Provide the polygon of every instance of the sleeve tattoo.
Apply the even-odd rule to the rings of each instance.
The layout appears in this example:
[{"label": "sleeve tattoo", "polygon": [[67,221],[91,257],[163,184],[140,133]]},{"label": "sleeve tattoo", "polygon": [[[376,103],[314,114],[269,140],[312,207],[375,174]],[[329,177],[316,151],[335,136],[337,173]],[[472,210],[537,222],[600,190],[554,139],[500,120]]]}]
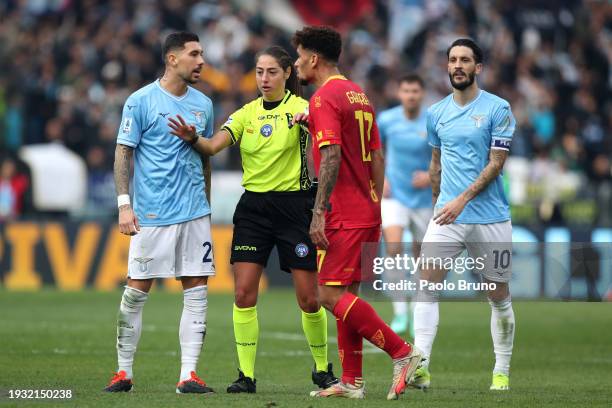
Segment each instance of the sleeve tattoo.
[{"label": "sleeve tattoo", "polygon": [[432,200],[434,204],[437,200],[440,193],[441,175],[442,170],[441,167],[441,152],[439,148],[432,148],[432,158],[430,163],[429,172],[429,176],[431,181],[432,193]]},{"label": "sleeve tattoo", "polygon": [[318,187],[316,196],[314,209],[315,211],[319,210],[325,212],[328,208],[329,201],[337,179],[341,161],[341,149],[340,145],[327,145],[320,150],[321,158],[318,181]]},{"label": "sleeve tattoo", "polygon": [[115,184],[117,195],[129,194],[129,182],[131,162],[133,154],[133,148],[125,145],[117,144],[115,152],[114,171]]},{"label": "sleeve tattoo", "polygon": [[508,151],[500,149],[490,149],[489,162],[482,171],[474,182],[468,187],[464,193],[465,196],[468,201],[472,199],[485,189],[486,189],[489,184],[498,177],[502,170],[506,159],[508,156]]}]

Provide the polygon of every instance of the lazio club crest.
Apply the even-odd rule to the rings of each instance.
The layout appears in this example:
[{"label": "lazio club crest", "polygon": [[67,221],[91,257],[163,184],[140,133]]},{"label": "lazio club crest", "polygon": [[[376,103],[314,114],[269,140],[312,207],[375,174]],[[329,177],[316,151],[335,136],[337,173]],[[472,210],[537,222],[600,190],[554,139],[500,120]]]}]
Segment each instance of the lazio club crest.
[{"label": "lazio club crest", "polygon": [[195,117],[195,123],[201,125],[203,121],[203,120],[202,116],[204,112],[198,111],[191,111],[191,112]]},{"label": "lazio club crest", "polygon": [[472,115],[471,118],[475,121],[475,125],[477,128],[481,128],[482,120],[486,118],[486,115]]}]

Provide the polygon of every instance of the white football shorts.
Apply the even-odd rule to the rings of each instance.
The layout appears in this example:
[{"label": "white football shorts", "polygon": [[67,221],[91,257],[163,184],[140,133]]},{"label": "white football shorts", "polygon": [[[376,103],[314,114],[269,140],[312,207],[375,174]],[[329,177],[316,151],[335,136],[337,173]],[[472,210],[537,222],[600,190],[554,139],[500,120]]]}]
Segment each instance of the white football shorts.
[{"label": "white football shorts", "polygon": [[141,227],[139,233],[131,237],[129,252],[128,269],[128,277],[132,279],[172,278],[178,279],[182,277],[193,276],[214,276],[215,272],[213,257],[213,245],[211,237],[210,215],[177,224],[165,226]]},{"label": "white football shorts", "polygon": [[512,225],[510,220],[503,222],[487,224],[460,224],[438,225],[432,219],[429,223],[422,245],[421,257],[430,258],[455,259],[465,250],[476,265],[481,265],[480,269],[476,267],[472,271],[479,273],[487,279],[494,282],[509,282],[511,278],[512,240]]},{"label": "white football shorts", "polygon": [[432,208],[419,208],[413,209],[405,206],[397,200],[392,198],[383,198],[381,203],[382,229],[392,226],[398,226],[409,229],[415,239],[420,242],[422,241],[427,229],[428,224],[433,214]]}]

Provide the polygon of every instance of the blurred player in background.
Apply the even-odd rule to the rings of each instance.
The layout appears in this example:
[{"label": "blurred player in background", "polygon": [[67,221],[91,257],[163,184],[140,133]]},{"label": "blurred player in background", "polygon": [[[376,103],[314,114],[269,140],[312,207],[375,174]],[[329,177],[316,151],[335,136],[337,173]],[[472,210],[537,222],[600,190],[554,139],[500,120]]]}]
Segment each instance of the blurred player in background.
[{"label": "blurred player in background", "polygon": [[[496,289],[487,292],[492,311],[490,327],[496,359],[490,390],[507,390],[509,386],[509,368],[513,345],[515,321],[508,284],[511,277],[512,231],[509,206],[504,193],[501,173],[508,154],[515,127],[515,121],[508,102],[479,88],[475,78],[482,72],[483,54],[478,45],[470,39],[458,39],[448,48],[448,73],[453,90],[451,94],[428,109],[427,116],[428,139],[433,149],[430,167],[435,213],[428,226],[422,247],[421,257],[456,258],[465,248],[472,259],[485,258],[484,269],[480,271],[482,280],[496,284]],[[425,359],[415,374],[413,385],[422,388],[429,387],[431,377],[428,369],[431,351],[439,320],[437,293],[426,291],[420,293],[415,308],[415,344],[423,352]],[[442,282],[448,271],[423,267],[420,278],[432,282]]]},{"label": "blurred player in background", "polygon": [[316,250],[308,234],[312,214],[313,196],[307,164],[308,131],[296,122],[305,117],[308,102],[300,97],[301,89],[292,66],[293,59],[282,47],[273,46],[256,55],[256,80],[261,96],[232,114],[219,131],[210,139],[198,137],[194,128],[186,125],[180,117],[170,121],[172,133],[191,144],[202,154],[213,155],[225,148],[239,142],[244,174],[242,184],[246,190],[235,209],[231,260],[235,286],[235,303],[233,309],[234,332],[240,369],[238,379],[227,388],[228,393],[256,393],[255,364],[259,328],[256,305],[260,280],[272,249],[276,244],[279,254],[281,269],[292,274],[298,303],[302,312],[302,326],[315,362],[311,380],[322,389],[337,383],[327,358],[327,316],[317,297]]},{"label": "blurred player in background", "polygon": [[317,90],[310,100],[309,108],[311,133],[314,143],[313,155],[319,181],[310,232],[313,242],[318,246],[319,290],[321,303],[336,316],[338,335],[338,347],[343,370],[342,381],[322,391],[312,391],[311,396],[327,397],[364,398],[365,392],[362,377],[362,338],[366,339],[389,354],[393,361],[393,381],[387,399],[396,399],[404,390],[421,358],[419,353],[389,328],[368,303],[356,296],[362,277],[361,265],[362,243],[378,243],[380,239],[380,201],[384,180],[384,161],[373,109],[364,93],[358,86],[341,75],[337,66],[342,46],[340,35],[334,30],[324,27],[306,27],[294,34],[293,43],[297,48],[298,58],[295,64],[300,81],[316,85]]},{"label": "blurred player in background", "polygon": [[[180,278],[183,288],[184,304],[180,322],[181,370],[176,393],[207,393],[213,391],[196,374],[196,367],[206,331],[207,295],[207,277],[214,275],[213,252],[210,228],[209,184],[208,160],[204,165],[200,154],[182,141],[169,135],[166,119],[170,113],[178,112],[194,126],[198,134],[207,137],[212,136],[213,116],[211,99],[189,85],[197,83],[204,65],[203,52],[198,36],[191,33],[179,32],[168,35],[163,45],[165,72],[162,78],[136,91],[126,101],[118,134],[114,168],[119,210],[119,228],[121,233],[131,236],[128,266],[128,281],[123,294],[118,315],[117,332],[118,370],[105,390],[111,392],[131,391],[132,387],[132,365],[141,331],[142,311],[154,278]],[[129,180],[132,157],[134,157],[134,208],[130,203]]]},{"label": "blurred player in background", "polygon": [[[415,258],[420,254],[421,243],[432,215],[431,190],[428,169],[431,158],[431,148],[427,140],[426,111],[421,108],[424,95],[424,81],[417,74],[408,74],[400,78],[397,96],[401,104],[396,107],[380,112],[377,121],[386,158],[385,181],[381,206],[383,231],[387,256],[392,257],[403,253],[403,232],[408,227],[412,235],[412,253]],[[390,327],[397,333],[409,332],[410,337],[414,337],[412,313],[404,295],[399,291],[392,293],[394,317]],[[396,282],[406,279],[410,271],[387,270],[387,279]]]}]

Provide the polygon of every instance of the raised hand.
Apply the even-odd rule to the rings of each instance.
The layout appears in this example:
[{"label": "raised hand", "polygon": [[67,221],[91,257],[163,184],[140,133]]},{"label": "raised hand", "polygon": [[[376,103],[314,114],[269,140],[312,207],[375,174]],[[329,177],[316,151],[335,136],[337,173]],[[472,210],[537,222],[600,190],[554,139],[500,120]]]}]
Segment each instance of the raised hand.
[{"label": "raised hand", "polygon": [[176,119],[170,118],[167,120],[169,121],[168,126],[172,129],[170,133],[178,137],[187,143],[192,144],[196,141],[198,137],[196,133],[196,129],[195,126],[187,124],[181,116],[177,114]]}]

